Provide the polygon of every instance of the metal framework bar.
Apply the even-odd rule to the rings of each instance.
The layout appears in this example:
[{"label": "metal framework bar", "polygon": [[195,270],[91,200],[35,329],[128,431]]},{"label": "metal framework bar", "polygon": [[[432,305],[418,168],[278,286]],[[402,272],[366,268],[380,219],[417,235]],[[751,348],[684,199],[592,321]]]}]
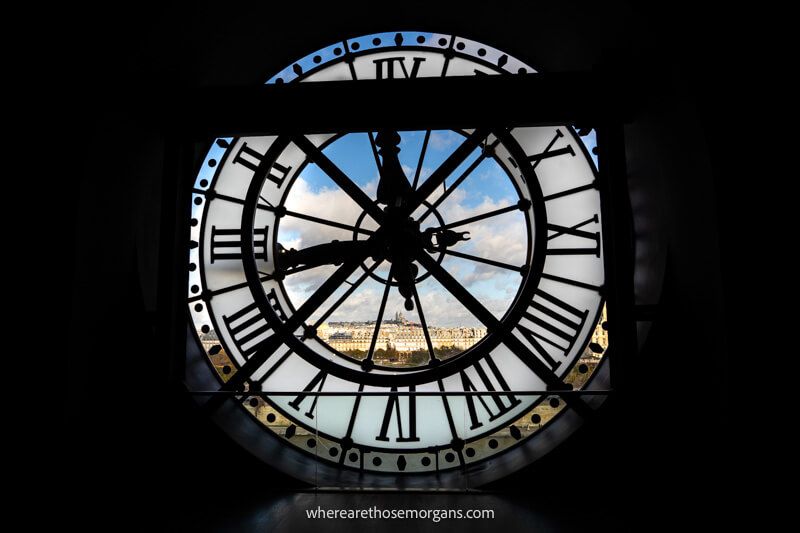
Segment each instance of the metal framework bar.
[{"label": "metal framework bar", "polygon": [[[188,250],[191,188],[192,174],[194,170],[193,154],[195,147],[194,143],[185,141],[177,130],[171,129],[165,135],[166,145],[164,167],[166,178],[162,184],[158,282],[156,327],[156,336],[159,346],[167,352],[168,378],[164,384],[165,388],[175,383],[181,383],[185,376],[185,319],[176,322],[176,318],[186,316],[185,290],[188,284],[188,272],[185,259]],[[169,357],[169,354],[181,354],[181,357]]]},{"label": "metal framework bar", "polygon": [[625,380],[627,363],[635,352],[637,344],[636,323],[634,313],[633,269],[635,252],[631,204],[628,193],[623,124],[619,119],[597,126],[597,138],[599,166],[599,183],[603,213],[607,311],[610,325],[610,384],[612,389],[618,389]]},{"label": "metal framework bar", "polygon": [[562,390],[542,391],[520,390],[478,391],[394,391],[390,392],[370,391],[351,392],[339,391],[225,391],[189,391],[189,395],[198,396],[309,396],[352,397],[375,396],[379,397],[388,396],[499,396],[517,395],[522,396],[540,395],[553,396],[578,396],[582,395],[593,396],[614,394],[614,390],[605,389],[603,390]]},{"label": "metal framework bar", "polygon": [[[372,131],[388,125],[397,130],[457,129],[527,125],[598,124],[610,118],[625,121],[630,115],[632,95],[610,79],[587,73],[555,73],[551,74],[524,74],[509,76],[486,76],[321,82],[237,88],[208,88],[175,97],[169,112],[174,118],[176,125],[194,137],[336,132],[343,131]],[[371,112],[361,112],[370,102],[392,102]],[[469,105],[465,107],[463,98],[453,98],[455,94],[468,97]]]}]

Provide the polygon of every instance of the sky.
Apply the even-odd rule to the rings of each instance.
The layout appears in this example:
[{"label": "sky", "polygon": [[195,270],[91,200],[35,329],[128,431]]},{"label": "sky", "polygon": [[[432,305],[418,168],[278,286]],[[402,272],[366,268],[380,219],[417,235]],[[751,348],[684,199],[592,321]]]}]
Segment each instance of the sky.
[{"label": "sky", "polygon": [[[509,178],[493,159],[485,159],[437,209],[445,224],[517,203],[519,198]],[[470,232],[470,240],[456,244],[451,249],[485,258],[497,259],[518,266],[526,262],[526,232],[522,212],[515,211],[454,229]],[[309,164],[293,184],[286,204],[288,209],[353,225],[362,211],[315,164]],[[446,256],[442,265],[499,318],[507,311],[522,279],[519,273],[469,260]],[[379,176],[367,133],[353,133],[342,137],[328,146],[323,152],[367,194],[374,200]],[[427,323],[432,326],[481,326],[480,322],[474,317],[431,276],[416,285]],[[351,240],[350,232],[286,216],[282,221],[277,240],[285,247],[298,249],[335,240]],[[375,321],[385,285],[369,278],[331,317],[329,321]],[[463,142],[464,136],[452,131],[433,131],[431,135],[420,173],[420,184]],[[294,305],[299,306],[335,270],[335,266],[325,266],[287,277],[284,284]],[[401,132],[399,159],[408,179],[412,181],[418,164],[425,131]],[[417,312],[406,312],[397,290],[393,289],[390,294],[385,315],[393,318],[395,311],[402,311],[411,320],[418,320]],[[452,183],[481,153],[476,149],[445,183]],[[428,216],[421,227],[438,226],[439,222],[435,216]],[[389,264],[385,262],[376,272],[384,277],[388,274]],[[367,217],[362,226],[372,230],[376,224]],[[359,269],[350,280],[356,279],[363,271]],[[442,194],[436,191],[432,199]]]}]

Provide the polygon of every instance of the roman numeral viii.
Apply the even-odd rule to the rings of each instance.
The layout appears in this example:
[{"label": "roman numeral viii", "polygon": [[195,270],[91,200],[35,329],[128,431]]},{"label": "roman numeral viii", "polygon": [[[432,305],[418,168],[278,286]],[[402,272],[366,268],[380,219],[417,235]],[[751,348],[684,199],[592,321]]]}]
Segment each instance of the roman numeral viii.
[{"label": "roman numeral viii", "polygon": [[[522,315],[531,325],[519,323],[517,329],[533,348],[534,353],[518,354],[523,357],[535,357],[544,362],[553,370],[559,367],[561,363],[551,355],[551,350],[560,355],[566,355],[571,351],[577,338],[585,323],[588,315],[588,310],[579,310],[560,299],[538,288],[531,303]],[[548,350],[544,345],[550,346]]]}]

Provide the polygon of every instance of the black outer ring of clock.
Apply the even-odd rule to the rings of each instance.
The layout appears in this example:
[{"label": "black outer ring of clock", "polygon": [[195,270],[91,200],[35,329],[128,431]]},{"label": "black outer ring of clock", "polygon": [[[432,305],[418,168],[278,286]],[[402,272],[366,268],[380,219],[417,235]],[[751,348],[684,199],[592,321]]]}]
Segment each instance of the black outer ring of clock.
[{"label": "black outer ring of clock", "polygon": [[[303,72],[288,82],[283,81],[274,83],[292,83],[300,81],[322,70],[339,63],[349,63],[358,57],[387,52],[412,51],[445,54],[449,55],[453,58],[461,58],[493,70],[499,74],[513,74],[515,73],[479,57],[457,50],[454,46],[457,43],[453,40],[445,46],[424,46],[416,44],[393,46],[380,46],[357,51],[353,51],[348,44],[341,56],[319,64],[308,70]],[[306,56],[293,63],[298,65]],[[344,44],[354,39],[348,39],[341,42]],[[415,33],[413,32],[398,32],[402,33]],[[537,72],[531,68],[530,72]],[[368,36],[360,36],[355,39]],[[526,64],[526,72],[529,67]]]},{"label": "black outer ring of clock", "polygon": [[[413,373],[391,374],[372,373],[344,367],[321,356],[285,328],[270,304],[261,284],[253,246],[253,235],[256,209],[260,193],[266,178],[266,172],[261,172],[251,180],[242,211],[241,233],[242,239],[242,263],[252,296],[260,312],[274,328],[275,332],[290,349],[313,366],[330,374],[350,382],[382,387],[401,387],[431,382],[451,375],[476,363],[500,344],[506,335],[513,335],[512,329],[519,321],[539,284],[546,256],[546,210],[541,189],[534,171],[523,150],[510,133],[503,130],[493,132],[501,141],[510,154],[517,162],[529,192],[534,220],[534,233],[531,260],[521,289],[501,323],[499,330],[488,328],[487,335],[467,352],[432,367],[426,367]],[[261,163],[264,168],[270,168],[291,141],[288,136],[279,136],[271,145]]]}]

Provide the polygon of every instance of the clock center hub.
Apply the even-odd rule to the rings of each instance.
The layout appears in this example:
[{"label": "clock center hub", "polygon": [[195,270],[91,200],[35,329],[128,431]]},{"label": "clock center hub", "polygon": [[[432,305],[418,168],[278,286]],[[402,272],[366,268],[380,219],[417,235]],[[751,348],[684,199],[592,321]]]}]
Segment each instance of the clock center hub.
[{"label": "clock center hub", "polygon": [[392,208],[387,208],[386,211],[387,218],[384,225],[386,231],[385,242],[385,250],[387,254],[387,260],[393,263],[411,262],[422,246],[422,233],[420,230],[420,224],[412,218],[403,215]]}]

